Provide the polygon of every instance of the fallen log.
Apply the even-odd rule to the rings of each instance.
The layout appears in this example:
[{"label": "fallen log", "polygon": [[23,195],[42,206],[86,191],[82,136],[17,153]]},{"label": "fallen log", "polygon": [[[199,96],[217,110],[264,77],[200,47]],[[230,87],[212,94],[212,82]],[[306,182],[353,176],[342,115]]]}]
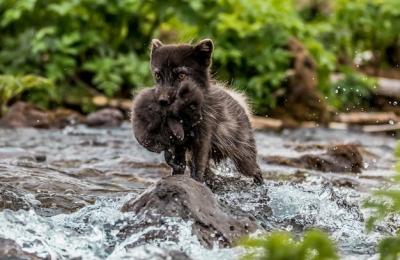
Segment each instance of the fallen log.
[{"label": "fallen log", "polygon": [[264,117],[255,116],[251,117],[251,124],[253,128],[258,129],[278,130],[282,129],[283,125],[283,121],[279,119],[268,118]]},{"label": "fallen log", "polygon": [[104,96],[96,96],[92,98],[92,103],[97,107],[109,107],[116,108],[120,109],[124,111],[130,111],[132,107],[132,100],[130,99],[110,98],[108,98]]},{"label": "fallen log", "polygon": [[341,122],[339,123],[356,124],[379,124],[388,123],[390,122],[395,123],[400,122],[400,117],[398,116],[393,112],[353,112],[349,113],[341,113],[337,116],[336,117],[336,121]]},{"label": "fallen log", "polygon": [[397,124],[374,125],[367,125],[362,127],[362,131],[370,133],[382,132],[386,132],[399,131],[400,129],[400,123],[396,123]]},{"label": "fallen log", "polygon": [[391,97],[400,98],[400,80],[396,79],[382,78],[378,78],[378,88],[376,89],[376,93],[383,96]]}]

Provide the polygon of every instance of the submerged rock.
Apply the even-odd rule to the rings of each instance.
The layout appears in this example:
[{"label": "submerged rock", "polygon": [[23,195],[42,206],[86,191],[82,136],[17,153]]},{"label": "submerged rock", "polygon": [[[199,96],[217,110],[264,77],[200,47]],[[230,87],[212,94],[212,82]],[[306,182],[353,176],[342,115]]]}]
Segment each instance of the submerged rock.
[{"label": "submerged rock", "polygon": [[162,179],[146,191],[139,197],[124,204],[120,211],[127,212],[133,212],[141,221],[135,223],[124,230],[119,236],[128,236],[131,234],[143,233],[141,237],[134,246],[147,243],[151,240],[170,239],[174,239],[174,226],[172,225],[163,230],[148,228],[153,226],[158,227],[165,225],[165,217],[182,219],[185,221],[191,222],[192,234],[196,236],[203,245],[207,247],[212,247],[215,243],[223,247],[232,246],[237,239],[243,236],[255,231],[257,227],[255,223],[248,218],[243,217],[237,218],[223,211],[209,188],[187,176],[181,175],[173,175]]},{"label": "submerged rock", "polygon": [[145,260],[149,259],[156,260],[191,260],[192,258],[188,256],[189,255],[184,252],[176,250],[171,250],[148,245],[140,247],[132,248],[124,248],[122,252],[114,252],[110,257],[110,259],[130,259],[134,258],[136,260]]},{"label": "submerged rock", "polygon": [[83,117],[78,113],[74,111],[67,109],[59,109],[52,111],[45,111],[38,108],[31,104],[23,102],[17,102],[10,107],[8,113],[4,117],[0,119],[0,127],[20,128],[21,127],[48,128],[62,128],[68,125],[79,123],[83,122]]},{"label": "submerged rock", "polygon": [[24,209],[26,210],[30,208],[31,206],[29,202],[24,199],[23,195],[23,191],[19,190],[7,185],[4,185],[0,184],[0,211],[5,210],[3,209],[8,209],[16,211],[20,209]]},{"label": "submerged rock", "polygon": [[323,153],[319,154],[305,154],[298,157],[270,156],[264,157],[264,161],[271,164],[275,164],[308,169],[316,170],[326,172],[345,172],[360,173],[362,169],[363,165],[363,158],[356,144],[341,144],[339,145],[334,145],[327,147],[327,151]]},{"label": "submerged rock", "polygon": [[8,259],[29,260],[33,260],[42,259],[35,255],[24,251],[22,249],[15,241],[8,239],[0,238],[0,259]]},{"label": "submerged rock", "polygon": [[117,127],[121,125],[124,119],[124,117],[121,111],[117,109],[113,108],[106,108],[99,110],[88,115],[86,120],[86,124],[89,126],[94,127]]}]

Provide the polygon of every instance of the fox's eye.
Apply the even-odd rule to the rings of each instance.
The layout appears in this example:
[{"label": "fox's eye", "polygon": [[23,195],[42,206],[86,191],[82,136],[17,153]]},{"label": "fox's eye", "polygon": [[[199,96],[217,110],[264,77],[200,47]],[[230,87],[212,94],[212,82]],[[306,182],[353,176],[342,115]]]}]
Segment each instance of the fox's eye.
[{"label": "fox's eye", "polygon": [[178,75],[178,79],[181,81],[185,79],[186,78],[186,74],[182,73],[179,73]]},{"label": "fox's eye", "polygon": [[155,72],[154,76],[157,81],[161,79],[161,76],[159,72]]}]

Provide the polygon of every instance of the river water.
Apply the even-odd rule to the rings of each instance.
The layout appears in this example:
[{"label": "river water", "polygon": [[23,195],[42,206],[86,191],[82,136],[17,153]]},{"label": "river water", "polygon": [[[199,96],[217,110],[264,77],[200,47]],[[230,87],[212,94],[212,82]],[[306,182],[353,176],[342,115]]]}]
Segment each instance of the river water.
[{"label": "river water", "polygon": [[[109,129],[88,128],[84,126],[68,127],[62,130],[14,129],[0,129],[0,237],[14,240],[26,251],[42,257],[57,259],[81,258],[86,259],[164,259],[168,249],[184,252],[193,259],[238,259],[243,252],[243,248],[219,249],[205,249],[191,233],[190,222],[171,218],[166,220],[166,228],[170,222],[178,227],[178,239],[166,239],[139,246],[130,246],[142,236],[139,232],[123,239],[118,235],[120,230],[135,221],[135,214],[119,212],[121,207],[129,199],[134,198],[150,185],[169,173],[169,169],[163,162],[162,156],[146,151],[134,139],[129,124],[124,124],[121,128]],[[266,181],[263,186],[244,189],[233,189],[217,192],[216,196],[233,211],[253,215],[264,230],[288,230],[300,234],[309,228],[316,227],[326,231],[336,243],[342,257],[348,259],[374,259],[376,242],[393,231],[396,221],[369,233],[365,230],[365,221],[369,213],[359,205],[373,188],[391,185],[384,179],[393,174],[395,138],[368,135],[354,132],[322,129],[301,129],[296,130],[286,130],[280,133],[266,132],[256,132],[256,140],[259,151],[259,160]],[[355,143],[360,144],[364,160],[364,168],[361,174],[343,173],[329,173],[265,164],[262,158],[269,155],[297,156],[306,153],[321,153],[321,147],[334,143]],[[228,162],[213,169],[220,175],[237,176]]]}]

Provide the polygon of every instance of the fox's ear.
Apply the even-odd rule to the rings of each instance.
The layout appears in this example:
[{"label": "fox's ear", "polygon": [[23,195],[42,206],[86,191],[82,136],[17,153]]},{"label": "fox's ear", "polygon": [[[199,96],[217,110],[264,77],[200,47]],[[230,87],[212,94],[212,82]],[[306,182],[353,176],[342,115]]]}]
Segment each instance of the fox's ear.
[{"label": "fox's ear", "polygon": [[176,119],[172,118],[168,118],[167,121],[168,126],[172,133],[178,140],[182,141],[184,138],[184,130],[182,124]]},{"label": "fox's ear", "polygon": [[204,39],[195,45],[195,51],[197,56],[204,65],[209,66],[210,66],[211,62],[211,56],[214,48],[213,43],[211,39]]},{"label": "fox's ear", "polygon": [[153,39],[151,42],[151,47],[150,45],[151,51],[152,52],[158,48],[164,45],[163,44],[159,39]]}]

